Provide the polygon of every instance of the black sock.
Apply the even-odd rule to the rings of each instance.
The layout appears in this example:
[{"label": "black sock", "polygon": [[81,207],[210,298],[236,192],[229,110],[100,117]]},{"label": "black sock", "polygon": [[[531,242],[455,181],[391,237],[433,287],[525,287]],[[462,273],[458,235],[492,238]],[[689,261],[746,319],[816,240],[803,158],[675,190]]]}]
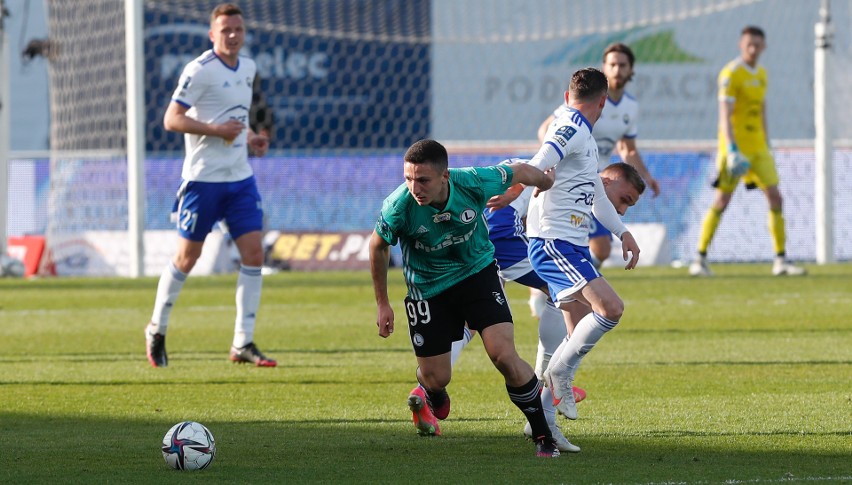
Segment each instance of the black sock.
[{"label": "black sock", "polygon": [[424,385],[420,381],[419,376],[416,375],[418,382],[419,387],[423,389],[426,395],[427,401],[431,409],[440,408],[444,403],[448,397],[448,394],[445,387],[439,391],[435,392],[429,389]]},{"label": "black sock", "polygon": [[435,392],[427,389],[421,385],[425,391],[430,405],[433,409],[440,408],[445,402],[448,396],[446,389],[442,389],[441,391]]},{"label": "black sock", "polygon": [[541,402],[541,382],[534,376],[527,384],[520,387],[516,387],[506,386],[511,401],[523,412],[531,426],[533,438],[537,438],[543,436],[552,437],[549,427],[546,421]]}]

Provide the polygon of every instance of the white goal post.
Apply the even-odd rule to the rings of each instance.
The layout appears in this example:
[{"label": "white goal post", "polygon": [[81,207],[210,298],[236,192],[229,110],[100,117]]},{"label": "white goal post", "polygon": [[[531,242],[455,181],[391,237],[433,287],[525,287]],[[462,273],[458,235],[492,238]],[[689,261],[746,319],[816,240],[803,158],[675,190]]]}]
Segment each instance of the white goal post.
[{"label": "white goal post", "polygon": [[0,0],[0,256],[5,255],[7,251],[7,234],[9,209],[8,204],[8,167],[10,148],[9,138],[10,128],[10,110],[11,106],[10,99],[9,76],[9,52],[5,14],[6,10],[5,0]]}]

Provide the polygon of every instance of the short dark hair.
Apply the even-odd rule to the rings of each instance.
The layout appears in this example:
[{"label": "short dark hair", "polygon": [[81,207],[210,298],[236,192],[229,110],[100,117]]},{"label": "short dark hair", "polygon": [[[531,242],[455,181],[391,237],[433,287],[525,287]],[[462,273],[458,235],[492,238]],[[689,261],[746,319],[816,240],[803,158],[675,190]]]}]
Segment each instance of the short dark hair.
[{"label": "short dark hair", "polygon": [[748,25],[742,29],[741,33],[741,37],[747,35],[751,35],[758,36],[764,39],[766,38],[764,31],[759,27],[752,25]]},{"label": "short dark hair", "polygon": [[627,56],[630,66],[633,67],[635,61],[635,57],[633,52],[630,47],[623,43],[611,43],[604,51],[602,60],[605,62],[608,54],[614,52],[623,54]]},{"label": "short dark hair", "polygon": [[216,6],[213,10],[211,14],[210,21],[212,25],[215,22],[216,18],[223,15],[227,16],[238,15],[242,15],[242,11],[236,4],[230,3],[223,3]]},{"label": "short dark hair", "polygon": [[579,101],[589,101],[606,93],[608,88],[608,82],[606,77],[599,69],[588,67],[576,71],[572,76],[568,89],[570,97]]},{"label": "short dark hair", "polygon": [[416,142],[409,147],[404,156],[404,161],[413,164],[432,164],[440,173],[448,168],[448,154],[446,148],[437,141],[430,139],[424,139]]},{"label": "short dark hair", "polygon": [[644,193],[646,185],[639,173],[632,165],[622,162],[617,162],[606,167],[601,171],[601,175],[612,174],[624,179],[634,187],[640,195]]}]

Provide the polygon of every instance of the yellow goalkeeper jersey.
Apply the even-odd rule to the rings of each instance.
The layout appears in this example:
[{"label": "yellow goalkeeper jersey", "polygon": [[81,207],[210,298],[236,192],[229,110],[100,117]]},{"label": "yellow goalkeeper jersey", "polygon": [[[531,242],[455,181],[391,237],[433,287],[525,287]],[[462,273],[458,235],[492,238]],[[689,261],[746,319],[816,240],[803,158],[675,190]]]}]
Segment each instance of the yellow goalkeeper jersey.
[{"label": "yellow goalkeeper jersey", "polygon": [[[768,149],[766,142],[765,129],[763,125],[763,109],[767,83],[767,74],[765,69],[759,65],[753,68],[747,65],[740,57],[726,64],[718,76],[719,100],[724,100],[734,103],[731,118],[735,141],[740,151],[747,154],[758,152]],[[719,138],[720,151],[726,149],[725,136],[720,129]]]}]

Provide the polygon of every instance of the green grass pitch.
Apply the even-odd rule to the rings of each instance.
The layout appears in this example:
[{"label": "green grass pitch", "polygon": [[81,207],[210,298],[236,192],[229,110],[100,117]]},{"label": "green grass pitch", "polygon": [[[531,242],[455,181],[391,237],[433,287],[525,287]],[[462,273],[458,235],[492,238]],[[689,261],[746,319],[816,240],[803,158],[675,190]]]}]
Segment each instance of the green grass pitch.
[{"label": "green grass pitch", "polygon": [[[414,382],[415,359],[411,351],[401,303],[405,291],[399,269],[389,275],[398,331],[387,340],[377,337],[372,286],[368,272],[282,273],[265,277],[256,341],[263,351],[279,360],[279,368],[263,369],[231,364],[227,359],[233,326],[235,276],[190,277],[172,315],[168,337],[170,368],[151,369],[144,355],[143,327],[150,315],[157,280],[91,279],[0,280],[0,482],[13,483],[563,483],[852,483],[852,264],[812,267],[805,278],[773,278],[768,265],[716,265],[717,278],[693,279],[671,268],[605,269],[606,276],[626,302],[626,315],[585,360],[575,383],[588,391],[588,398],[579,405],[580,420],[562,423],[565,434],[584,451],[554,460],[535,459],[533,445],[522,437],[523,417],[510,402],[501,379],[476,340],[464,351],[449,387],[453,407],[440,439],[416,436],[405,401]],[[203,422],[216,438],[218,453],[209,470],[179,473],[166,467],[159,449],[163,434],[182,419]],[[515,314],[517,349],[526,360],[534,361],[537,328],[527,309],[525,288],[510,283],[507,289]]]}]

